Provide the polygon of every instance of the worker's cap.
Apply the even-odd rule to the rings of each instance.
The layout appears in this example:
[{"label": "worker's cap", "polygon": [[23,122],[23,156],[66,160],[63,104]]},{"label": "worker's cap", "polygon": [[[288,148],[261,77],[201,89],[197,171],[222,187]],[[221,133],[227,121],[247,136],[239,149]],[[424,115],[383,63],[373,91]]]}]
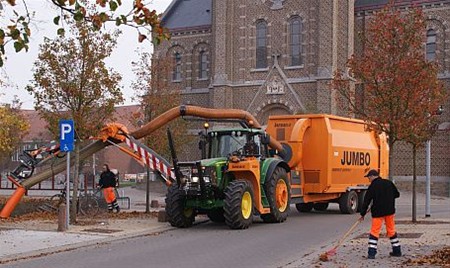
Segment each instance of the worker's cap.
[{"label": "worker's cap", "polygon": [[377,176],[379,176],[379,174],[377,170],[373,169],[369,171],[364,177]]}]

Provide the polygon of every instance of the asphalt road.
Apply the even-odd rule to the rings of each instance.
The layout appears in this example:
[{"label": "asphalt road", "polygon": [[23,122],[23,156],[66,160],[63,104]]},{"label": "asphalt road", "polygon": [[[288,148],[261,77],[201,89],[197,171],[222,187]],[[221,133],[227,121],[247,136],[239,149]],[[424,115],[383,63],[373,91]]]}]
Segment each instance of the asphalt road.
[{"label": "asphalt road", "polygon": [[196,267],[282,267],[305,255],[317,251],[317,247],[324,244],[331,239],[340,237],[357,219],[357,215],[343,215],[339,213],[337,206],[332,205],[331,209],[325,212],[307,213],[300,213],[292,206],[290,216],[286,222],[279,224],[269,224],[263,223],[256,216],[254,224],[247,230],[231,230],[224,224],[213,223],[209,221],[199,224],[187,229],[177,229],[156,235],[142,237],[119,241],[108,244],[95,246],[18,262],[4,267],[66,267],[100,267],[117,268],[140,267]]},{"label": "asphalt road", "polygon": [[[231,230],[224,224],[213,223],[204,220],[188,229],[175,229],[154,235],[123,240],[101,245],[87,247],[67,252],[49,255],[13,263],[2,267],[24,267],[41,268],[63,267],[67,268],[76,267],[94,267],[121,268],[144,267],[149,268],[156,267],[169,268],[182,267],[186,268],[219,267],[242,267],[247,268],[260,267],[286,267],[290,264],[307,256],[317,255],[330,249],[358,218],[358,214],[348,215],[340,214],[337,204],[331,204],[329,209],[324,212],[300,213],[292,205],[290,216],[286,222],[279,224],[265,224],[256,216],[254,224],[245,230]],[[448,202],[437,199],[437,205],[432,205],[432,217],[448,219],[450,216]],[[408,218],[411,214],[410,196],[406,195],[397,202],[397,217]],[[363,234],[369,230],[370,220],[366,220],[357,227],[355,234]],[[423,197],[418,204],[418,219],[424,216]]]}]

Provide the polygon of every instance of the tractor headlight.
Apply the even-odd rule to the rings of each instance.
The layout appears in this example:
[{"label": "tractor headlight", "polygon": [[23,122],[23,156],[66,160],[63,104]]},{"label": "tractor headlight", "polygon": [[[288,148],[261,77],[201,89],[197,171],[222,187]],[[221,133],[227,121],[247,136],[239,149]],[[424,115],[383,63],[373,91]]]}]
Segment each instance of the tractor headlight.
[{"label": "tractor headlight", "polygon": [[197,176],[193,176],[192,178],[192,182],[197,183],[199,182],[199,177]]},{"label": "tractor headlight", "polygon": [[206,183],[210,183],[210,177],[208,176],[204,176],[204,182]]},{"label": "tractor headlight", "polygon": [[214,183],[212,184],[216,183],[217,179],[216,170],[215,166],[208,166],[210,167],[205,167],[203,171],[205,180],[205,182]]}]

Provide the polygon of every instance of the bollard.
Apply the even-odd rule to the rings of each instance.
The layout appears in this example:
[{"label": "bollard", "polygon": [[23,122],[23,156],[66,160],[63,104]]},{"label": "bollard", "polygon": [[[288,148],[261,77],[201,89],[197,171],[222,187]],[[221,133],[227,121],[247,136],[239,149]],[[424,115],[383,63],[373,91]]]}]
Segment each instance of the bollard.
[{"label": "bollard", "polygon": [[66,216],[66,205],[63,203],[62,202],[59,206],[58,211],[58,227],[57,231],[59,232],[63,232],[67,231]]},{"label": "bollard", "polygon": [[159,210],[158,213],[158,222],[167,222],[168,220],[167,215],[165,211],[166,210]]},{"label": "bollard", "polygon": [[159,203],[158,200],[152,200],[150,206],[152,208],[158,208],[159,207]]}]

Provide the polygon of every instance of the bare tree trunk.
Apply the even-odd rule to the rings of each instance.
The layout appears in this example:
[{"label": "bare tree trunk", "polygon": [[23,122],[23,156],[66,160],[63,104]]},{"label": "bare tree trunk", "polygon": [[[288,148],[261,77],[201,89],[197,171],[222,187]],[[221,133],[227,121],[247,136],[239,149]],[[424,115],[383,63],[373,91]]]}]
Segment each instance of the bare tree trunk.
[{"label": "bare tree trunk", "polygon": [[70,220],[71,224],[75,224],[77,221],[77,213],[78,201],[77,203],[78,197],[77,199],[78,194],[79,176],[79,169],[80,163],[79,159],[80,153],[80,146],[79,141],[75,142],[75,158],[74,171],[73,184],[72,197],[72,201],[70,215]]},{"label": "bare tree trunk", "polygon": [[416,181],[417,177],[416,170],[416,161],[417,149],[416,145],[413,145],[413,175],[412,194],[412,222],[417,222],[417,218],[416,195]]}]

